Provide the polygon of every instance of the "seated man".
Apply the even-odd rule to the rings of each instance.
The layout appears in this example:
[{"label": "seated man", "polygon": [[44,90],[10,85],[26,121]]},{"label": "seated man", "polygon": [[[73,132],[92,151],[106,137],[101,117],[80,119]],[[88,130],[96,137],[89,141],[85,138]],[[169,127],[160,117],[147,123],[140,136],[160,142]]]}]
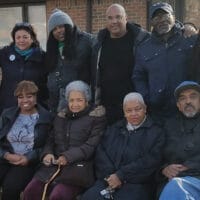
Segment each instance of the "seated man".
[{"label": "seated man", "polygon": [[200,85],[195,82],[191,81],[184,81],[176,88],[174,93],[179,111],[178,115],[168,120],[165,125],[166,137],[166,142],[164,148],[164,160],[163,167],[160,172],[160,176],[162,184],[166,184],[160,196],[159,200],[184,200],[188,199],[193,200],[200,200]]},{"label": "seated man", "polygon": [[162,130],[146,115],[146,106],[142,97],[139,93],[130,93],[124,97],[123,108],[125,118],[109,127],[106,131],[97,150],[95,163],[96,167],[97,180],[95,184],[82,196],[82,200],[92,200],[96,199],[101,200],[105,198],[119,200],[149,200],[150,198],[152,178],[154,173],[159,166],[161,161],[161,156],[160,152],[164,142]]}]

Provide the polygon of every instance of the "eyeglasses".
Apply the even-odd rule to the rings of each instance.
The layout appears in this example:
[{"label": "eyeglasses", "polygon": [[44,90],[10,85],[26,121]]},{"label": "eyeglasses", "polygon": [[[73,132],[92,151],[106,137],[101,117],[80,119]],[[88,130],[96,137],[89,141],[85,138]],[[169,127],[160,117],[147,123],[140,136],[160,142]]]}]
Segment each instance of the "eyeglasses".
[{"label": "eyeglasses", "polygon": [[15,26],[18,27],[25,27],[32,28],[31,24],[27,22],[18,22],[20,23],[16,23]]}]

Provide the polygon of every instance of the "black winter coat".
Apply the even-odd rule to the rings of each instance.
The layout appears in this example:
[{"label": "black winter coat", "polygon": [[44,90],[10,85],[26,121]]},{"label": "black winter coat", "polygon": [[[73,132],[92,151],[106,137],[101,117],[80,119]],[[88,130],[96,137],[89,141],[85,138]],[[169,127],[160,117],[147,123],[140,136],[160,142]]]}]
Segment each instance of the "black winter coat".
[{"label": "black winter coat", "polygon": [[0,113],[1,113],[3,109],[17,105],[17,101],[18,100],[13,97],[14,91],[15,90],[18,83],[23,80],[29,80],[35,82],[39,89],[38,99],[40,103],[44,104],[44,102],[48,97],[48,92],[46,84],[47,79],[47,75],[45,71],[44,62],[44,53],[41,49],[37,48],[35,48],[32,54],[27,60],[16,52],[13,45],[12,45],[4,47],[0,51],[0,66],[2,69],[2,80],[0,88]]},{"label": "black winter coat", "polygon": [[164,153],[163,158],[164,158],[163,162],[163,166],[159,172],[159,174],[158,178],[159,182],[164,182],[166,183],[168,181],[166,177],[161,174],[162,169],[168,165],[173,164],[181,164],[189,168],[188,170],[181,172],[177,175],[181,177],[186,176],[190,176],[198,178],[200,178],[200,122],[200,114],[197,116],[193,118],[187,118],[181,114],[179,113],[177,116],[170,119],[166,122],[165,127],[166,141],[164,147]]},{"label": "black winter coat", "polygon": [[62,108],[66,106],[65,103],[65,96],[64,94],[66,85],[72,81],[77,80],[81,80],[89,84],[90,86],[91,78],[91,69],[90,65],[91,61],[92,41],[92,37],[90,34],[77,30],[79,34],[75,44],[76,48],[75,47],[75,52],[71,60],[68,60],[58,55],[58,60],[57,64],[53,70],[49,72],[47,85],[49,90],[49,108],[54,112],[56,112]]},{"label": "black winter coat", "polygon": [[[106,28],[101,30],[100,31],[98,34],[97,39],[94,43],[92,51],[92,61],[91,59],[92,67],[91,73],[92,71],[92,81],[93,99],[96,105],[97,104],[102,104],[101,90],[100,83],[100,68],[99,63],[100,59],[101,51],[102,46],[106,38],[109,33],[109,32]],[[139,25],[133,23],[129,23],[129,21],[126,26],[127,26],[127,30],[131,33],[133,41],[134,41],[133,50],[133,61],[135,56],[134,54],[138,45],[143,41],[147,39],[148,38],[150,34],[139,26]],[[124,85],[132,85],[131,76],[132,75],[131,73],[129,78],[128,76],[126,80],[124,80],[127,84]],[[114,101],[118,103],[119,103],[124,95],[125,94],[119,94],[119,98]],[[114,74],[115,72],[116,71],[111,71],[110,74]],[[124,88],[125,92],[126,91],[127,94],[127,88]],[[125,84],[123,83],[122,83],[120,84]]]},{"label": "black winter coat", "polygon": [[128,131],[126,127],[127,122],[125,120],[117,122],[117,123],[107,129],[97,150],[95,163],[96,165],[96,171],[98,179],[103,179],[113,173],[116,173],[120,180],[125,183],[138,184],[144,184],[152,182],[152,176],[157,169],[160,165],[161,159],[161,150],[163,146],[164,142],[164,136],[162,130],[153,123],[151,119],[147,117],[146,121],[137,129],[133,131]]},{"label": "black winter coat", "polygon": [[[29,163],[38,163],[42,149],[44,146],[49,134],[51,128],[51,124],[53,119],[51,114],[46,110],[42,107],[38,105],[37,108],[38,108],[39,118],[35,126],[34,131],[34,143],[33,150],[25,154],[29,161]],[[4,160],[3,157],[6,152],[11,152],[12,154],[13,150],[11,144],[9,143],[7,139],[7,135],[9,131],[14,123],[16,119],[19,114],[20,109],[16,107],[12,107],[5,110],[3,112],[0,119],[0,159]]]}]

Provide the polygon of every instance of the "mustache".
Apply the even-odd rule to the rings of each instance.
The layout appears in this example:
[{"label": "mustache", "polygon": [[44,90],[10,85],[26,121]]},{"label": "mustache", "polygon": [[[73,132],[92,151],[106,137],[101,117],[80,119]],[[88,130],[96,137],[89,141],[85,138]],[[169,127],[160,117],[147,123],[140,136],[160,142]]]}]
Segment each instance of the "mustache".
[{"label": "mustache", "polygon": [[191,104],[190,103],[186,105],[185,108],[185,109],[190,108],[195,109],[195,107]]}]

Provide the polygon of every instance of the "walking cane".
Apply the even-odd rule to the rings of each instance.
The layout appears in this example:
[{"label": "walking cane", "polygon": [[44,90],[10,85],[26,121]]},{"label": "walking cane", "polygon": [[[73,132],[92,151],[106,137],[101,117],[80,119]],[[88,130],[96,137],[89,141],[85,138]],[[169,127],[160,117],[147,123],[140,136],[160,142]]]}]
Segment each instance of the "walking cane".
[{"label": "walking cane", "polygon": [[56,171],[50,178],[45,185],[44,188],[42,195],[42,200],[45,200],[45,196],[46,196],[47,189],[49,185],[56,177],[60,171],[61,169],[61,165],[59,164]]}]

